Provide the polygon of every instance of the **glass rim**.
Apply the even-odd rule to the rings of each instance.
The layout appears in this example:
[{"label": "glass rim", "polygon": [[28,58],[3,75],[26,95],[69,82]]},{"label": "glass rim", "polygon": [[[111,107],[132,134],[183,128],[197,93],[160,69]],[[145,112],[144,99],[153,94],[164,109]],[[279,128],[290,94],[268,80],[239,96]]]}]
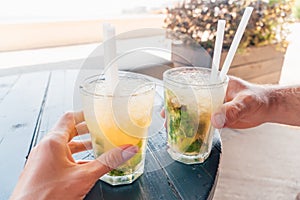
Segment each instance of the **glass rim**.
[{"label": "glass rim", "polygon": [[192,84],[180,81],[175,80],[170,77],[170,73],[175,71],[184,70],[203,70],[210,71],[211,73],[211,68],[202,67],[192,66],[184,66],[180,67],[176,67],[171,69],[166,70],[163,74],[163,80],[166,81],[176,84],[179,84],[185,86],[199,87],[210,88],[220,87],[227,83],[229,80],[229,76],[227,75],[226,74],[225,79],[224,81],[220,81],[216,83],[212,83],[208,82],[204,84]]},{"label": "glass rim", "polygon": [[90,84],[98,84],[95,82],[101,80],[103,85],[105,80],[104,75],[104,73],[92,75],[85,78],[81,84],[79,86],[79,90],[81,94],[86,94],[84,95],[91,96],[100,98],[104,98],[123,97],[137,96],[140,95],[145,94],[155,89],[155,85],[157,84],[146,76],[142,74],[136,73],[131,72],[119,71],[119,76],[124,77],[126,77],[126,74],[130,74],[135,75],[137,80],[145,80],[144,86],[151,86],[150,88],[145,90],[141,92],[135,92],[131,94],[117,95],[114,94],[114,92],[111,94],[106,93],[108,92],[103,92],[99,93],[95,92],[95,87],[92,89],[91,90],[87,89],[87,85]]}]

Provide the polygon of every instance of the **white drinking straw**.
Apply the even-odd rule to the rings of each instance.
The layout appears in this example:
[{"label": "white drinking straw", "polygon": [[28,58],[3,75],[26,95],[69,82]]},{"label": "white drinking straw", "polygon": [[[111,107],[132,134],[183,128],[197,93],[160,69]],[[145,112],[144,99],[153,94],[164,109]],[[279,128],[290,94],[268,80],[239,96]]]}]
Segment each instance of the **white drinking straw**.
[{"label": "white drinking straw", "polygon": [[252,11],[253,11],[253,7],[247,7],[243,15],[240,23],[229,50],[226,58],[223,65],[222,69],[220,73],[220,78],[223,82],[225,78],[225,77],[229,70],[229,68],[231,64],[237,49],[244,32],[251,15]]},{"label": "white drinking straw", "polygon": [[107,84],[108,89],[109,87],[109,92],[112,93],[118,83],[119,80],[118,75],[118,67],[116,63],[112,63],[116,56],[116,46],[115,33],[115,29],[112,25],[105,23],[103,25],[103,35],[104,55],[104,62],[105,68],[104,73],[105,77],[105,81]]},{"label": "white drinking straw", "polygon": [[214,53],[212,63],[212,68],[210,80],[212,82],[217,82],[218,74],[217,75],[219,68],[221,55],[222,49],[223,40],[225,27],[226,21],[224,20],[218,20],[217,32],[215,44],[214,49]]}]

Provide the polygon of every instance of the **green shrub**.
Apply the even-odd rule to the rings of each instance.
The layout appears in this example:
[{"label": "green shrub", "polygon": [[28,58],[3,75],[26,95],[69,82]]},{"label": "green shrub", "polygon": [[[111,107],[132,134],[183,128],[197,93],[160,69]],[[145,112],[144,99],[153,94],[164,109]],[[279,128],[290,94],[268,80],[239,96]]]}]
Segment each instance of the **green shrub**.
[{"label": "green shrub", "polygon": [[300,0],[296,0],[294,8],[294,13],[293,13],[295,18],[299,20],[300,18]]},{"label": "green shrub", "polygon": [[280,44],[284,49],[287,45],[286,39],[289,32],[288,25],[292,21],[292,8],[294,4],[294,0],[271,0],[268,2],[257,0],[190,0],[171,8],[167,8],[167,15],[165,19],[165,27],[167,31],[167,36],[170,38],[183,41],[189,38],[191,38],[203,47],[208,50],[213,48],[216,33],[217,23],[218,19],[225,19],[226,23],[223,46],[226,50],[229,48],[236,31],[239,23],[244,12],[245,7],[250,6],[254,7],[254,9],[243,38],[240,44],[240,48],[243,48],[251,46],[258,46],[270,44]]}]

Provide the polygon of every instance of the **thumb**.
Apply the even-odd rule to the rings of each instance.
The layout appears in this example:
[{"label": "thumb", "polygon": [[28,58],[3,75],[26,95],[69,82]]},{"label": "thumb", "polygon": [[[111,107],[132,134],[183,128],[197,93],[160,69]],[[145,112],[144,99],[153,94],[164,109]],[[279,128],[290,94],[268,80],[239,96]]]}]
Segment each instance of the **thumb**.
[{"label": "thumb", "polygon": [[96,159],[88,163],[87,164],[88,171],[90,171],[94,176],[97,179],[107,173],[113,169],[117,168],[117,167],[125,162],[135,155],[138,151],[138,147],[136,146],[128,145],[124,145],[119,147],[118,147],[111,150],[103,154]]},{"label": "thumb", "polygon": [[233,124],[240,119],[243,115],[243,114],[247,112],[248,108],[246,104],[240,99],[238,98],[236,98],[232,100],[232,101],[224,103],[219,110],[215,112],[212,116],[211,120],[212,124],[215,128],[222,128],[231,124]]},{"label": "thumb", "polygon": [[226,115],[222,112],[218,111],[219,112],[216,112],[212,115],[211,120],[212,125],[216,128],[219,129],[223,128],[225,124],[226,118],[225,120],[226,116],[225,118]]}]

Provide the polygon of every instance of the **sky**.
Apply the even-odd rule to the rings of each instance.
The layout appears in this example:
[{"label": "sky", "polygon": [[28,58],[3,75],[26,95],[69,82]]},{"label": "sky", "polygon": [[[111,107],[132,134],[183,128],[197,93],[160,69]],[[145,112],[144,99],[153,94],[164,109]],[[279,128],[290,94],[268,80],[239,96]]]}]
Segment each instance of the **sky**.
[{"label": "sky", "polygon": [[143,7],[147,9],[155,7],[165,7],[181,0],[0,0],[0,21],[20,20],[24,20],[55,19],[70,19],[93,18],[107,18],[120,16],[120,15],[124,9],[131,10],[138,7]]}]

